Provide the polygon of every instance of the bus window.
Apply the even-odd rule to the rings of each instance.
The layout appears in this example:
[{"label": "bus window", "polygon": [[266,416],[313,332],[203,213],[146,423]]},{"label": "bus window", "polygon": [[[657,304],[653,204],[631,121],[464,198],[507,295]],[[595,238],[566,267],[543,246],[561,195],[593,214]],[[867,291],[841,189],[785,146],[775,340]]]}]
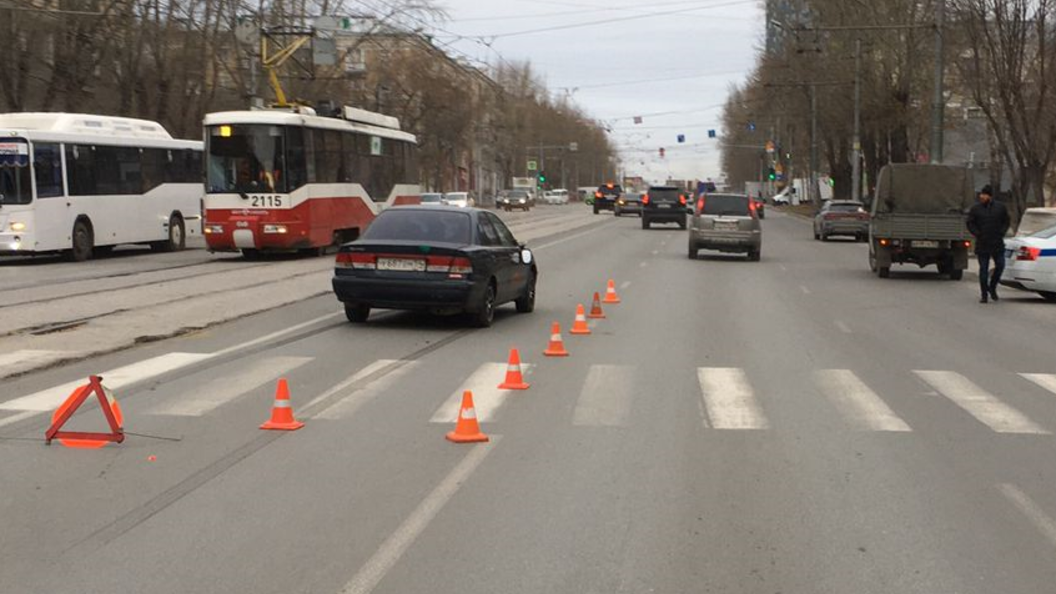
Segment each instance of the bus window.
[{"label": "bus window", "polygon": [[93,164],[94,158],[93,147],[86,145],[67,144],[65,148],[66,156],[68,189],[71,196],[82,196],[96,194],[96,185]]},{"label": "bus window", "polygon": [[56,197],[63,194],[61,160],[59,144],[41,143],[35,143],[33,149],[33,163],[37,194],[37,198]]},{"label": "bus window", "polygon": [[7,138],[0,140],[0,204],[29,204],[32,199],[31,173],[29,167],[28,143],[20,139]]}]

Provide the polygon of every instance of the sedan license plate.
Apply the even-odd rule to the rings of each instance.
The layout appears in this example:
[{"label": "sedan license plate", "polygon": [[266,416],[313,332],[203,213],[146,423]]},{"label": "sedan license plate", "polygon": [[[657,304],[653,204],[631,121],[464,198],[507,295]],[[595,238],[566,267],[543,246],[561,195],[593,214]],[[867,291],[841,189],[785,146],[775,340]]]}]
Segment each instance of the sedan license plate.
[{"label": "sedan license plate", "polygon": [[378,258],[377,263],[377,269],[391,271],[418,272],[426,271],[426,261],[421,259],[399,258]]},{"label": "sedan license plate", "polygon": [[930,240],[913,240],[912,243],[912,247],[923,248],[939,248],[939,242]]}]

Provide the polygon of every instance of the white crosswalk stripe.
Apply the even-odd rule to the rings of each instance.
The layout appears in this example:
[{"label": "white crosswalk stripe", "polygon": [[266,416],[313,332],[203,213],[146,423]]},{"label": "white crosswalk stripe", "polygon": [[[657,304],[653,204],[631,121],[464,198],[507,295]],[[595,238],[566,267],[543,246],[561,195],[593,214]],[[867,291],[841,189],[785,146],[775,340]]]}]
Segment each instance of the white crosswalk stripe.
[{"label": "white crosswalk stripe", "polygon": [[634,367],[613,365],[592,365],[588,372],[573,414],[573,424],[577,426],[626,426],[630,418],[634,388]]},{"label": "white crosswalk stripe", "polygon": [[172,400],[148,410],[150,414],[185,416],[202,416],[211,412],[221,406],[276,380],[282,376],[314,359],[306,357],[287,357],[281,356],[258,359],[237,371],[232,375],[216,378],[195,389],[192,395]]},{"label": "white crosswalk stripe", "polygon": [[705,408],[710,426],[717,429],[767,429],[771,425],[756,400],[753,390],[748,381],[744,370],[736,368],[698,368],[697,373]]},{"label": "white crosswalk stripe", "polygon": [[[114,391],[118,399],[120,398],[119,388],[188,366],[211,357],[212,354],[172,352],[98,374],[103,378],[103,384]],[[47,412],[53,410],[67,398],[74,389],[86,383],[86,378],[71,382],[8,401],[0,404],[0,410]]]},{"label": "white crosswalk stripe", "polygon": [[[457,419],[461,404],[463,391],[469,390],[473,392],[473,399],[478,421],[485,422],[494,420],[497,412],[502,406],[510,395],[511,391],[498,389],[498,385],[503,381],[507,368],[507,363],[484,363],[475,370],[471,375],[436,411],[430,419],[431,423],[454,423]],[[522,374],[526,375],[530,372],[532,365],[522,363]]]},{"label": "white crosswalk stripe", "polygon": [[[358,385],[372,375],[383,369],[397,364],[400,360],[380,359],[353,374],[350,378],[338,386],[338,390],[350,390],[351,394],[315,416],[316,419],[337,420],[349,418],[365,403],[393,388],[395,384],[417,370],[420,363],[416,361],[403,361],[399,367],[379,378],[365,385]],[[318,400],[333,395],[333,391],[323,394],[310,401],[305,407],[313,406]]]},{"label": "white crosswalk stripe", "polygon": [[1052,393],[1056,394],[1056,374],[1026,373],[1022,373],[1021,376],[1042,388]]},{"label": "white crosswalk stripe", "polygon": [[934,389],[994,431],[1001,433],[1046,434],[1051,433],[1032,421],[1017,409],[1003,402],[959,373],[948,371],[916,370],[916,374]]},{"label": "white crosswalk stripe", "polygon": [[905,432],[911,431],[909,425],[896,415],[886,403],[856,375],[850,370],[834,369],[815,371],[815,379],[819,387],[847,421],[854,429],[864,431],[882,431]]},{"label": "white crosswalk stripe", "polygon": [[53,361],[59,359],[63,355],[63,351],[41,350],[25,349],[27,350],[18,350],[10,353],[0,354],[0,373],[6,371],[8,367],[14,367],[28,362],[49,361]]}]

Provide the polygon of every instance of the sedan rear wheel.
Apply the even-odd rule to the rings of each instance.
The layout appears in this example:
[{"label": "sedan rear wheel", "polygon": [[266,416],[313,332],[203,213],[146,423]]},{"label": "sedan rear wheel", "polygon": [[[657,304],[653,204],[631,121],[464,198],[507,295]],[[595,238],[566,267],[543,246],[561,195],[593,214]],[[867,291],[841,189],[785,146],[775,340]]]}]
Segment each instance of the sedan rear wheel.
[{"label": "sedan rear wheel", "polygon": [[368,320],[370,313],[370,307],[366,305],[352,304],[345,304],[345,313],[348,320],[352,323],[360,324],[364,323]]},{"label": "sedan rear wheel", "polygon": [[490,282],[482,297],[477,311],[472,314],[472,321],[475,327],[486,328],[492,325],[494,318],[494,314],[496,291],[494,282]]}]

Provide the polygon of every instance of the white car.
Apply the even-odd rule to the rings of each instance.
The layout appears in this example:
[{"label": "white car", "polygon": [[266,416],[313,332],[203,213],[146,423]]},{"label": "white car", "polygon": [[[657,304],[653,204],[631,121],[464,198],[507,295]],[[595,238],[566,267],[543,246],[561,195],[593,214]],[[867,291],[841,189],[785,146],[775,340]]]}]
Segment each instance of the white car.
[{"label": "white car", "polygon": [[467,192],[449,192],[444,195],[444,204],[464,208],[474,206],[474,202]]},{"label": "white car", "polygon": [[550,205],[561,205],[568,204],[569,200],[569,194],[567,190],[563,189],[546,191],[543,196],[543,203]]},{"label": "white car", "polygon": [[1056,302],[1056,225],[1025,237],[1018,237],[1006,240],[1006,269],[1000,284],[1017,289],[1036,292],[1049,302]]}]

